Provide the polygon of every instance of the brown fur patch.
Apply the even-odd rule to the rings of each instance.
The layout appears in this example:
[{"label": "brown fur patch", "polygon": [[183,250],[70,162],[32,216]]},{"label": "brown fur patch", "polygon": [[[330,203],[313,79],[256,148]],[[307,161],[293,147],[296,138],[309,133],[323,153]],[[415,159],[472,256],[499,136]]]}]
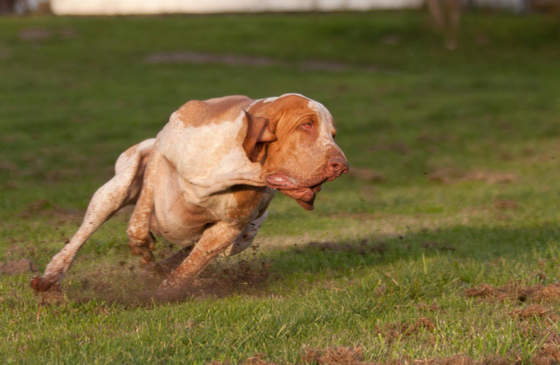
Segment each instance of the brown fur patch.
[{"label": "brown fur patch", "polygon": [[245,96],[235,95],[225,97],[209,99],[204,101],[196,100],[189,101],[181,106],[176,112],[185,126],[192,126],[196,127],[202,125],[210,123],[218,123],[221,121],[233,121],[245,107],[249,105],[252,100]]}]

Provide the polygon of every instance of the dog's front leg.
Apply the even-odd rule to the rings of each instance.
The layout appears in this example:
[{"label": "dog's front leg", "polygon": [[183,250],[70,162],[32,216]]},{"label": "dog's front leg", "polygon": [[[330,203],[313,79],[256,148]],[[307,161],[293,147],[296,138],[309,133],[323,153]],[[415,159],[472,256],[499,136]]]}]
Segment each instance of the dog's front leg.
[{"label": "dog's front leg", "polygon": [[210,262],[214,258],[235,241],[242,231],[238,224],[234,224],[225,222],[218,222],[204,231],[202,236],[185,260],[176,268],[160,286],[162,289],[180,286],[187,283],[198,275]]}]

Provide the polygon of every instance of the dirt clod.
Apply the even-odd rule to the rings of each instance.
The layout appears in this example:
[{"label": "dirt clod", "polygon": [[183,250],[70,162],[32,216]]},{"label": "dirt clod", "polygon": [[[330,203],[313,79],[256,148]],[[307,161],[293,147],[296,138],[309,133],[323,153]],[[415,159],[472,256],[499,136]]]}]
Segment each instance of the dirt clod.
[{"label": "dirt clod", "polygon": [[265,359],[263,354],[257,354],[251,357],[240,363],[242,364],[240,365],[276,365],[276,363],[269,361]]},{"label": "dirt clod", "polygon": [[500,287],[496,287],[486,284],[464,290],[467,297],[474,297],[486,299],[503,300],[515,300],[521,302],[535,302],[540,303],[560,300],[560,284],[555,283],[546,285],[523,286],[517,282]]},{"label": "dirt clod", "polygon": [[531,363],[535,365],[555,365],[560,363],[560,346],[556,345],[551,345],[545,344],[536,354],[531,360]]},{"label": "dirt clod", "polygon": [[363,351],[360,346],[354,347],[348,347],[341,346],[337,347],[322,349],[306,349],[303,354],[303,362],[308,364],[327,365],[357,365],[364,364],[363,359]]},{"label": "dirt clod", "polygon": [[507,298],[507,292],[499,288],[496,288],[490,285],[486,284],[482,284],[482,285],[465,290],[465,295],[468,297],[491,298],[498,299],[502,300]]},{"label": "dirt clod", "polygon": [[522,319],[538,317],[547,317],[556,320],[560,317],[550,309],[538,304],[534,304],[525,307],[521,309],[515,310],[510,312],[510,315]]},{"label": "dirt clod", "polygon": [[415,335],[423,329],[429,332],[433,332],[435,330],[435,326],[433,322],[429,318],[423,317],[419,317],[415,322],[409,323],[404,322],[400,323],[388,323],[385,327],[381,328],[377,328],[377,332],[383,335],[386,339],[388,343],[392,343],[397,340],[401,338]]}]

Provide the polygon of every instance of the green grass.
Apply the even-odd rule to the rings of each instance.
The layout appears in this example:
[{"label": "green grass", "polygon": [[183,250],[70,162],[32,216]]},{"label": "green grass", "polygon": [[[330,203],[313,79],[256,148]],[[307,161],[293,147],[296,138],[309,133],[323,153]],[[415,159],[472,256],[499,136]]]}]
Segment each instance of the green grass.
[{"label": "green grass", "polygon": [[[310,214],[285,197],[276,196],[270,216],[258,236],[259,250],[217,262],[209,271],[218,274],[223,266],[242,273],[248,260],[249,273],[267,273],[256,278],[241,275],[220,292],[211,286],[179,303],[136,303],[145,276],[126,245],[126,214],[107,223],[83,248],[65,282],[65,302],[43,306],[28,285],[32,273],[0,276],[0,358],[5,363],[204,363],[216,360],[237,363],[257,354],[270,361],[288,364],[301,362],[305,349],[360,345],[367,361],[437,358],[464,355],[479,360],[495,356],[529,362],[559,333],[560,298],[547,297],[538,302],[549,314],[524,318],[511,314],[537,302],[537,298],[494,300],[467,296],[464,290],[482,285],[524,287],[556,284],[560,279],[560,171],[557,157],[560,150],[560,26],[557,19],[538,15],[468,14],[464,19],[458,51],[447,52],[423,15],[412,11],[355,14],[293,15],[242,15],[93,18],[0,18],[0,262],[28,258],[41,270],[75,230],[92,192],[111,176],[115,157],[130,145],[156,134],[172,110],[187,100],[239,93],[259,98],[296,90],[324,103],[335,115],[339,142],[354,167],[369,169],[384,177],[380,182],[347,175],[325,186]],[[152,53],[182,51],[260,56],[282,61],[272,66],[205,64],[149,64],[143,60]],[[300,63],[310,60],[349,64],[344,72],[302,69]],[[29,28],[49,32],[42,39],[28,40],[21,38]],[[424,317],[433,325],[405,331]]]}]

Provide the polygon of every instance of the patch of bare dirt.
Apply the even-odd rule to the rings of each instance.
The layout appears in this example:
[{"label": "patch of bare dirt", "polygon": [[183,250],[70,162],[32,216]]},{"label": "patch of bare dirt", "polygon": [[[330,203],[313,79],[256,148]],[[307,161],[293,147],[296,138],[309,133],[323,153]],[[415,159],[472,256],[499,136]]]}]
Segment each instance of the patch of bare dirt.
[{"label": "patch of bare dirt", "polygon": [[25,274],[23,273],[37,272],[37,269],[31,261],[27,259],[22,259],[18,260],[10,260],[0,264],[0,273],[3,274],[10,275]]},{"label": "patch of bare dirt", "polygon": [[392,45],[397,45],[401,43],[401,38],[399,35],[395,34],[385,35],[381,40],[381,42],[384,44],[394,46]]},{"label": "patch of bare dirt", "polygon": [[428,177],[431,181],[448,184],[459,181],[465,173],[460,170],[453,168],[439,168],[427,173]]},{"label": "patch of bare dirt", "polygon": [[353,177],[363,181],[372,182],[380,182],[385,181],[385,176],[381,174],[374,171],[373,169],[361,167],[353,167],[349,170],[348,174]]},{"label": "patch of bare dirt", "polygon": [[17,165],[9,161],[5,160],[0,160],[0,170],[4,170],[10,173],[17,174],[15,173],[19,172],[19,169]]},{"label": "patch of bare dirt", "polygon": [[[364,356],[362,346],[349,347],[339,346],[322,349],[314,348],[304,349],[301,354],[299,363],[314,365],[522,365],[522,360],[519,356],[503,357],[495,355],[488,356],[480,360],[474,360],[473,358],[460,354],[444,358],[420,359],[415,359],[407,357],[393,360],[378,362],[372,362],[364,361]],[[531,360],[531,364],[548,365],[558,364],[558,357],[560,354],[560,346],[545,344]],[[266,360],[262,354],[258,354],[239,363],[242,365],[275,365],[276,363]],[[222,362],[218,361],[208,362],[208,365],[229,365],[233,363],[228,361]]]},{"label": "patch of bare dirt", "polygon": [[55,37],[72,38],[76,36],[75,30],[68,28],[54,30],[43,28],[27,28],[19,31],[19,39],[26,41],[42,41],[51,39]]},{"label": "patch of bare dirt", "polygon": [[304,62],[300,64],[300,67],[305,70],[314,70],[325,71],[338,72],[351,70],[352,66],[348,64],[338,62],[334,62],[317,60],[310,60]]},{"label": "patch of bare dirt", "polygon": [[201,275],[186,286],[165,290],[159,290],[158,286],[166,276],[146,266],[139,266],[122,262],[117,265],[77,275],[73,284],[64,290],[70,300],[81,302],[99,299],[109,303],[119,303],[131,307],[151,305],[155,303],[162,303],[182,301],[189,298],[202,297],[218,298],[234,294],[259,295],[266,295],[266,286],[271,276],[269,263],[263,261],[255,260],[251,262],[243,260],[232,263],[217,261],[211,264]]},{"label": "patch of bare dirt", "polygon": [[455,355],[447,358],[427,359],[400,359],[386,363],[386,364],[397,365],[468,365],[520,365],[522,360],[518,359],[507,358],[496,356],[490,356],[480,360],[475,360],[470,357],[462,355]]},{"label": "patch of bare dirt", "polygon": [[362,255],[370,253],[376,253],[381,255],[385,253],[388,249],[385,243],[382,242],[378,243],[372,243],[367,240],[363,240],[356,244],[335,242],[313,242],[307,243],[308,247],[318,248],[322,251],[332,251],[339,252],[356,253]]},{"label": "patch of bare dirt", "polygon": [[12,54],[10,50],[8,48],[4,47],[0,47],[0,60],[4,60],[10,58]]},{"label": "patch of bare dirt", "polygon": [[517,176],[513,173],[482,170],[463,171],[455,168],[448,167],[446,168],[441,168],[433,170],[428,174],[428,178],[432,181],[447,184],[469,181],[478,181],[493,184],[502,184],[511,183],[517,180]]},{"label": "patch of bare dirt", "polygon": [[78,222],[82,219],[83,212],[76,210],[68,209],[60,207],[44,199],[40,199],[29,204],[18,214],[19,217],[24,219],[35,218],[39,216],[54,219],[58,222],[61,223],[69,221]]},{"label": "patch of bare dirt", "polygon": [[543,302],[547,301],[556,300],[560,298],[560,284],[550,284],[548,285],[539,285],[528,287],[522,288],[520,291],[519,300],[524,301],[527,299],[530,299],[534,301]]},{"label": "patch of bare dirt", "polygon": [[52,37],[52,33],[50,30],[42,28],[26,28],[28,29],[24,29],[19,32],[19,37],[21,40],[32,41],[44,40],[48,39]]},{"label": "patch of bare dirt", "polygon": [[163,52],[159,53],[154,53],[149,55],[145,58],[145,62],[150,63],[192,63],[197,64],[216,63],[228,65],[264,66],[269,66],[279,64],[279,62],[269,58],[254,56],[247,56],[228,54],[216,54],[193,52]]},{"label": "patch of bare dirt", "polygon": [[368,71],[375,71],[378,69],[374,66],[358,66],[346,63],[322,60],[309,60],[296,64],[266,57],[246,55],[224,54],[219,54],[185,51],[179,52],[160,52],[148,54],[144,59],[144,62],[152,64],[170,64],[179,63],[202,64],[220,64],[232,66],[251,66],[255,67],[278,66],[295,66],[303,70],[339,72],[357,69]]},{"label": "patch of bare dirt", "polygon": [[520,319],[525,319],[529,318],[542,317],[549,318],[554,321],[560,320],[560,316],[551,309],[538,304],[534,304],[524,307],[524,308],[511,311],[509,314]]},{"label": "patch of bare dirt", "polygon": [[434,249],[444,251],[456,251],[456,248],[453,247],[440,242],[434,241],[428,241],[423,243],[422,242],[422,247],[426,249]]},{"label": "patch of bare dirt", "polygon": [[340,219],[350,219],[364,221],[373,220],[384,217],[383,216],[383,215],[378,213],[360,212],[356,212],[352,213],[348,212],[341,212],[332,214],[330,213],[325,215],[330,218]]},{"label": "patch of bare dirt", "polygon": [[482,284],[482,285],[465,290],[465,294],[467,297],[488,298],[500,300],[504,300],[509,297],[509,293],[508,289],[501,288],[497,288],[487,284]]},{"label": "patch of bare dirt", "polygon": [[523,286],[518,283],[513,283],[500,287],[496,287],[486,284],[464,290],[467,297],[476,297],[485,299],[504,300],[516,300],[520,302],[534,302],[541,303],[545,302],[556,301],[560,299],[560,284],[556,284],[556,283],[545,285]]},{"label": "patch of bare dirt", "polygon": [[467,181],[481,181],[493,184],[498,184],[513,183],[517,178],[516,174],[511,173],[490,171],[477,170],[473,171],[470,171],[462,178]]},{"label": "patch of bare dirt", "polygon": [[514,210],[518,208],[520,208],[519,207],[518,203],[514,200],[506,199],[499,199],[494,201],[494,206],[496,209],[503,210]]},{"label": "patch of bare dirt", "polygon": [[404,360],[400,360],[391,364],[397,364],[402,365],[400,364],[429,365],[477,365],[482,363],[480,362],[476,362],[471,358],[466,356],[460,355],[456,355],[448,358],[434,359],[420,359],[412,360],[408,359]]},{"label": "patch of bare dirt", "polygon": [[276,363],[269,361],[265,359],[263,354],[257,354],[241,362],[241,365],[276,365]]},{"label": "patch of bare dirt", "polygon": [[366,364],[363,360],[363,350],[360,346],[354,347],[350,347],[338,346],[340,347],[335,347],[323,349],[306,349],[302,355],[302,361],[307,364],[326,365],[359,365]]},{"label": "patch of bare dirt", "polygon": [[415,306],[420,310],[432,312],[442,312],[442,311],[441,307],[436,304],[433,304],[429,305],[425,303],[419,303]]},{"label": "patch of bare dirt", "polygon": [[538,350],[536,354],[531,359],[531,363],[534,365],[555,365],[560,364],[560,346],[554,345],[545,344],[542,348]]},{"label": "patch of bare dirt", "polygon": [[385,337],[386,341],[390,344],[399,339],[405,337],[413,336],[419,332],[424,329],[429,332],[433,332],[435,329],[435,325],[429,318],[423,317],[419,317],[415,322],[409,323],[391,323],[382,328],[377,328],[376,331]]}]

